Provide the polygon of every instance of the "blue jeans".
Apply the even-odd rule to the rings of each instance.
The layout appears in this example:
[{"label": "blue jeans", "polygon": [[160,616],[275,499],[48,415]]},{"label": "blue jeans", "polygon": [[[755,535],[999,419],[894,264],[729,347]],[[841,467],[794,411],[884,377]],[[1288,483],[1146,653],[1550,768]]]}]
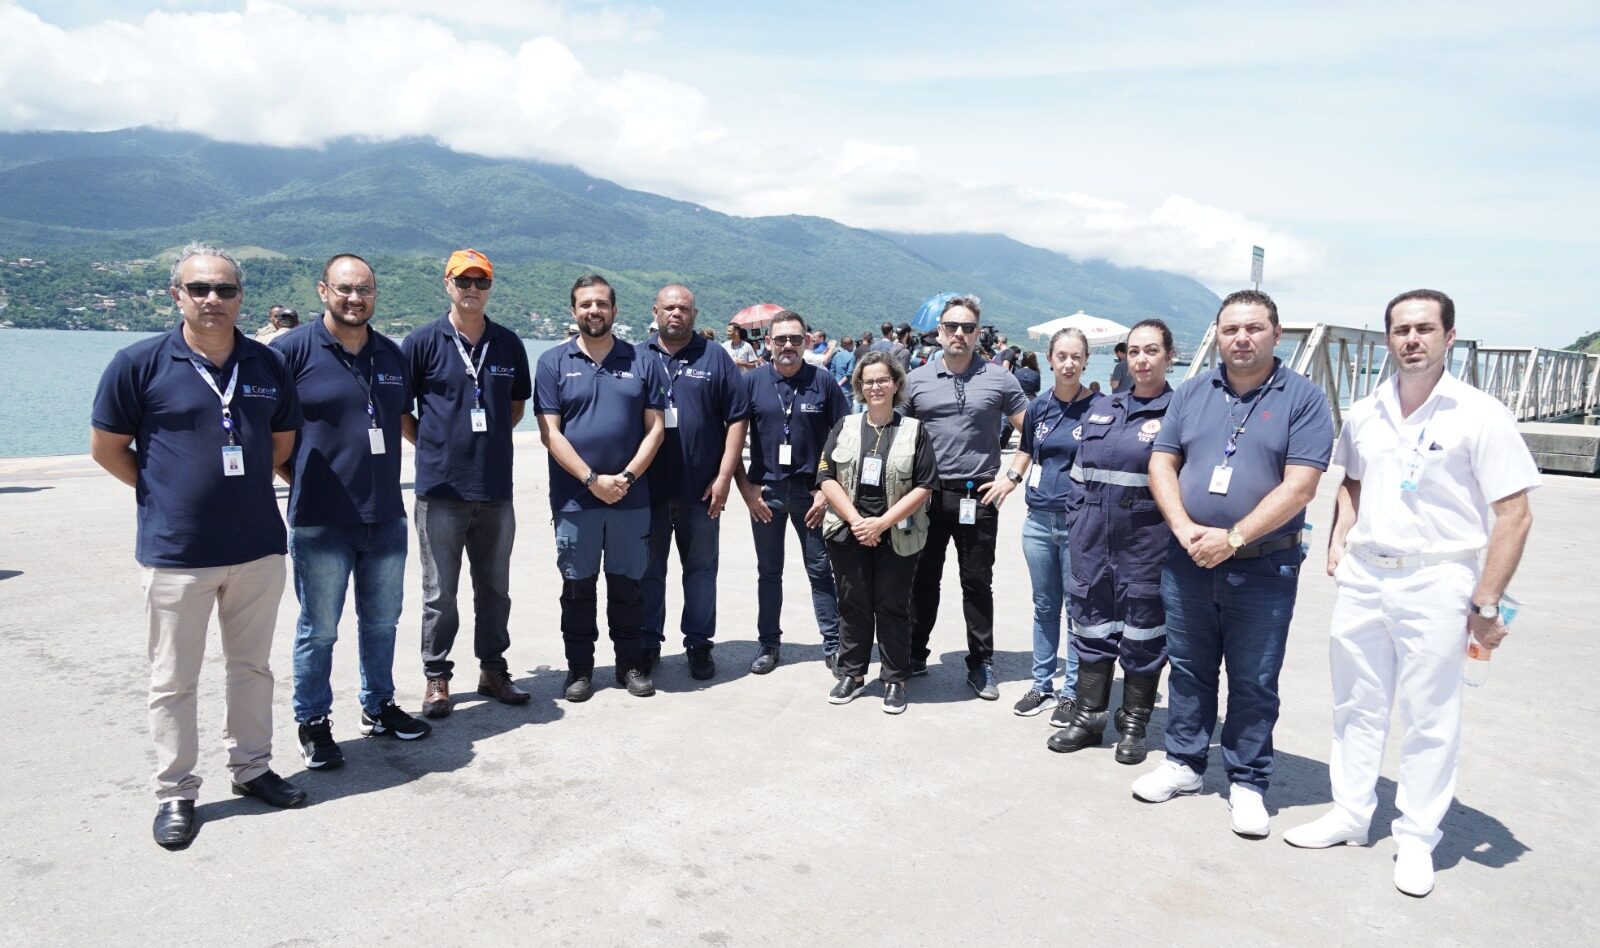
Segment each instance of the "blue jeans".
[{"label": "blue jeans", "polygon": [[[1033,690],[1049,695],[1052,691],[1061,643],[1066,584],[1070,581],[1070,566],[1067,513],[1030,509],[1022,526],[1022,552],[1031,576],[1033,603]],[[1079,657],[1069,638],[1062,691],[1064,697],[1075,697]]]},{"label": "blue jeans", "polygon": [[716,624],[716,602],[720,531],[719,521],[711,518],[705,501],[670,498],[653,503],[650,514],[649,555],[642,581],[644,620],[644,647],[653,648],[665,640],[666,609],[665,604],[666,575],[672,544],[675,537],[682,571],[683,604],[680,625],[685,648],[712,645]]},{"label": "blue jeans", "polygon": [[813,500],[806,477],[789,477],[763,486],[763,498],[771,510],[773,518],[767,524],[751,520],[757,559],[758,583],[758,638],[761,645],[777,647],[781,640],[780,619],[783,595],[782,585],[785,551],[785,527],[791,523],[801,542],[805,568],[810,583],[813,608],[826,653],[839,650],[839,620],[834,579],[820,527],[814,529],[805,526],[804,517]]},{"label": "blue jeans", "polygon": [[1302,554],[1297,545],[1252,560],[1229,560],[1212,569],[1198,567],[1175,539],[1171,544],[1162,579],[1162,595],[1166,611],[1170,670],[1165,746],[1169,757],[1200,773],[1206,769],[1209,741],[1216,723],[1219,670],[1225,661],[1228,684],[1227,714],[1220,739],[1228,780],[1266,791],[1274,765],[1272,734],[1279,712],[1278,682],[1296,598]]},{"label": "blue jeans", "polygon": [[415,501],[415,517],[423,581],[422,656],[426,677],[451,679],[453,664],[448,658],[461,623],[457,597],[463,553],[469,562],[474,602],[474,651],[482,669],[505,671],[508,666],[503,654],[509,647],[508,623],[511,604],[509,594],[510,558],[515,536],[515,515],[512,501],[466,501],[418,496]]},{"label": "blue jeans", "polygon": [[354,580],[360,678],[359,701],[363,709],[374,716],[394,694],[392,671],[397,622],[401,614],[407,546],[407,522],[404,516],[376,524],[295,526],[289,536],[296,595],[301,605],[293,648],[294,688],[292,706],[296,722],[303,723],[329,714],[332,709],[331,670],[333,649],[352,573]]}]

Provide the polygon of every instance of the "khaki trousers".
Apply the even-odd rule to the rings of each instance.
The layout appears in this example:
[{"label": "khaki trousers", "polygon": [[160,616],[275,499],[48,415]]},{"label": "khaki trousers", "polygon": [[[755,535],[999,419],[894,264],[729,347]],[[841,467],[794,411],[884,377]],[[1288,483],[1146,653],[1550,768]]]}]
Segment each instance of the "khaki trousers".
[{"label": "khaki trousers", "polygon": [[150,661],[149,719],[158,762],[152,785],[159,800],[196,799],[201,780],[194,772],[198,759],[197,690],[212,609],[216,607],[226,668],[226,722],[223,741],[229,756],[228,765],[235,783],[250,781],[267,770],[271,752],[274,677],[268,661],[279,603],[285,586],[285,556],[271,555],[238,565],[197,569],[145,568],[144,573]]}]

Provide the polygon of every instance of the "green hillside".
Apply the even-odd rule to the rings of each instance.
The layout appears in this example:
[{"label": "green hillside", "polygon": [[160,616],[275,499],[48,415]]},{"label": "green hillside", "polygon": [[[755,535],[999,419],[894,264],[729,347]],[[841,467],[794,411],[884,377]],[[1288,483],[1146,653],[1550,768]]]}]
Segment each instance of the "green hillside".
[{"label": "green hillside", "polygon": [[654,289],[666,281],[683,281],[697,291],[705,324],[717,323],[751,302],[787,304],[834,333],[909,318],[923,299],[942,290],[968,290],[985,298],[985,318],[1009,332],[1078,309],[1124,321],[1161,314],[1183,339],[1197,339],[1218,303],[1214,294],[1184,276],[1077,261],[999,236],[878,234],[814,217],[738,218],[688,203],[623,188],[568,167],[466,156],[423,141],[379,143],[344,141],[319,151],[222,144],[196,136],[140,129],[106,133],[0,134],[0,259],[43,258],[46,267],[0,267],[0,319],[19,325],[136,325],[163,320],[162,300],[145,295],[166,283],[159,267],[141,263],[191,239],[260,247],[285,256],[251,266],[247,308],[258,312],[281,300],[309,309],[317,266],[332,252],[353,249],[379,264],[381,317],[409,326],[435,316],[444,304],[438,269],[450,248],[473,245],[496,260],[497,285],[491,310],[524,333],[536,330],[530,312],[565,321],[566,289],[579,273],[595,270],[617,279],[623,321],[643,328]]}]

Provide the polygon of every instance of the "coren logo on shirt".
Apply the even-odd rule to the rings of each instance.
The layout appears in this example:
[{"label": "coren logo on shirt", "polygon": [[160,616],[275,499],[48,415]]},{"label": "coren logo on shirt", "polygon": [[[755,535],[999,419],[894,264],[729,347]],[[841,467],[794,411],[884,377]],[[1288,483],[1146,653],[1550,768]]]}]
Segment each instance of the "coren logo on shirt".
[{"label": "coren logo on shirt", "polygon": [[488,368],[488,374],[492,377],[514,377],[516,373],[515,366],[502,366],[490,365]]},{"label": "coren logo on shirt", "polygon": [[821,413],[823,409],[822,405],[815,404],[803,403],[798,406],[798,410],[802,413]]},{"label": "coren logo on shirt", "polygon": [[278,389],[274,387],[268,387],[246,384],[241,386],[241,392],[242,396],[259,398],[276,399],[278,395]]},{"label": "coren logo on shirt", "polygon": [[400,374],[377,372],[375,375],[375,379],[378,384],[391,384],[398,385],[403,384],[403,379]]},{"label": "coren logo on shirt", "polygon": [[685,368],[682,374],[686,377],[704,380],[712,379],[712,375],[709,371],[691,368]]}]

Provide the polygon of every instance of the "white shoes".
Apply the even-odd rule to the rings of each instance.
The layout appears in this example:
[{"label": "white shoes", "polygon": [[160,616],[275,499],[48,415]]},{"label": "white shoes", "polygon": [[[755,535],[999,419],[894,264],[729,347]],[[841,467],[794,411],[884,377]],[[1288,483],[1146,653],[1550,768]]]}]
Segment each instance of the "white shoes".
[{"label": "white shoes", "polygon": [[1232,815],[1232,829],[1235,834],[1251,838],[1263,838],[1269,834],[1269,818],[1260,791],[1249,785],[1235,783],[1230,786],[1229,805]]},{"label": "white shoes", "polygon": [[1202,778],[1186,765],[1168,759],[1151,771],[1138,778],[1132,785],[1132,792],[1135,797],[1148,803],[1162,803],[1177,795],[1198,793],[1202,787]]},{"label": "white shoes", "polygon": [[1345,844],[1364,846],[1369,844],[1369,829],[1352,827],[1348,818],[1337,809],[1311,822],[1295,827],[1284,834],[1284,841],[1292,846],[1309,849],[1322,849]]},{"label": "white shoes", "polygon": [[1399,891],[1407,895],[1419,898],[1427,896],[1434,887],[1434,869],[1431,851],[1420,846],[1403,844],[1398,847],[1395,861],[1394,884]]}]

